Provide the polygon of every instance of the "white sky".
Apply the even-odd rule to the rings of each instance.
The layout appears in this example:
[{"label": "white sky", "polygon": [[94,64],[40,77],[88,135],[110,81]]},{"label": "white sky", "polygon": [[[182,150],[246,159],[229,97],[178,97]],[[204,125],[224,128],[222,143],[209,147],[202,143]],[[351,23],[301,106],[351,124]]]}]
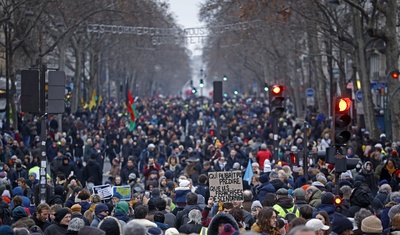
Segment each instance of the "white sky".
[{"label": "white sky", "polygon": [[169,2],[171,10],[176,17],[178,23],[186,28],[193,27],[197,27],[202,25],[198,20],[198,14],[200,6],[201,0],[167,0],[167,2]]}]

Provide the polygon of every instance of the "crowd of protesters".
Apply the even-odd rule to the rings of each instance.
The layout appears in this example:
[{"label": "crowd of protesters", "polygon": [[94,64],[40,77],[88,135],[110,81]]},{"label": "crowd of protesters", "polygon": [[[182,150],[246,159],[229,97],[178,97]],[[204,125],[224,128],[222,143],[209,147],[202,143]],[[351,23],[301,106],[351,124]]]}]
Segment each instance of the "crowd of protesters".
[{"label": "crowd of protesters", "polygon": [[[388,141],[383,133],[378,140],[371,139],[367,130],[361,128],[352,130],[352,137],[347,146],[347,158],[357,157],[361,159],[356,168],[335,176],[335,165],[326,162],[323,155],[307,163],[293,163],[289,154],[295,154],[307,146],[309,152],[318,153],[331,146],[330,120],[323,114],[308,112],[305,119],[310,126],[309,131],[304,131],[294,115],[288,112],[278,120],[279,140],[278,153],[273,153],[274,135],[272,130],[273,120],[268,114],[267,103],[260,99],[231,99],[217,107],[205,98],[190,99],[170,98],[140,100],[136,101],[135,129],[129,130],[131,117],[124,104],[104,103],[91,110],[81,109],[73,114],[64,115],[60,124],[53,115],[47,119],[46,150],[49,170],[46,187],[46,203],[40,203],[39,171],[41,166],[40,147],[40,124],[35,117],[20,116],[18,130],[4,131],[0,138],[0,234],[108,234],[158,235],[165,234],[268,234],[272,235],[285,234],[400,234],[400,173],[398,152],[400,143]],[[241,170],[244,174],[251,168],[251,179],[243,179],[243,201],[221,202],[210,196],[208,172]],[[109,201],[94,192],[93,187],[106,184],[114,186],[130,185],[131,198],[125,201],[120,193],[114,193]],[[336,194],[335,186],[339,189],[340,203],[335,202]],[[111,169],[106,173],[104,163],[111,164]],[[308,164],[308,172],[303,171],[302,164]]]}]

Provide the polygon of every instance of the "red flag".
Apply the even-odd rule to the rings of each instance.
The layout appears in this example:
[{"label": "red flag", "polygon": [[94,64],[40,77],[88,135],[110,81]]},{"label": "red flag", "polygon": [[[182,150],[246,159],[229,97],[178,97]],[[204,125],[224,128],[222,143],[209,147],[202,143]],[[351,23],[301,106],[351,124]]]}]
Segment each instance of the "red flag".
[{"label": "red flag", "polygon": [[133,111],[134,100],[130,91],[131,90],[128,90],[127,99],[128,97],[127,102],[127,109],[130,114],[131,120],[133,122],[135,122],[136,118],[134,110]]}]

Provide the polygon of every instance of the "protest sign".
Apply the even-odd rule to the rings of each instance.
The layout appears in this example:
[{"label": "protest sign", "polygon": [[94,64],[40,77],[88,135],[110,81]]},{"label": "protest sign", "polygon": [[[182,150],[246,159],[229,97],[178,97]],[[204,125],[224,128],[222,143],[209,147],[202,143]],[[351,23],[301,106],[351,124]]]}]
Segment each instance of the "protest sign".
[{"label": "protest sign", "polygon": [[110,185],[96,185],[98,186],[93,186],[93,194],[96,194],[100,196],[101,200],[106,200],[111,199],[112,195],[112,189]]},{"label": "protest sign", "polygon": [[115,193],[119,193],[122,197],[121,201],[122,200],[130,200],[131,198],[131,189],[130,185],[127,185],[123,186],[116,186],[112,187],[113,196]]},{"label": "protest sign", "polygon": [[224,202],[243,201],[242,171],[231,171],[229,172],[208,172],[209,181],[210,197],[213,197],[215,202]]}]

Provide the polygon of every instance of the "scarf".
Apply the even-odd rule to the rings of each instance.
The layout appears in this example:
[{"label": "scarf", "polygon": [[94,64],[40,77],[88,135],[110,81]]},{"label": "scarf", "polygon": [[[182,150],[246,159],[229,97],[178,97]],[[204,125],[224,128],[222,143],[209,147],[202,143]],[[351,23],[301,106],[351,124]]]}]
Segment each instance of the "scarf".
[{"label": "scarf", "polygon": [[396,170],[394,166],[390,167],[387,165],[386,164],[386,168],[391,175],[396,171],[394,170]]}]

